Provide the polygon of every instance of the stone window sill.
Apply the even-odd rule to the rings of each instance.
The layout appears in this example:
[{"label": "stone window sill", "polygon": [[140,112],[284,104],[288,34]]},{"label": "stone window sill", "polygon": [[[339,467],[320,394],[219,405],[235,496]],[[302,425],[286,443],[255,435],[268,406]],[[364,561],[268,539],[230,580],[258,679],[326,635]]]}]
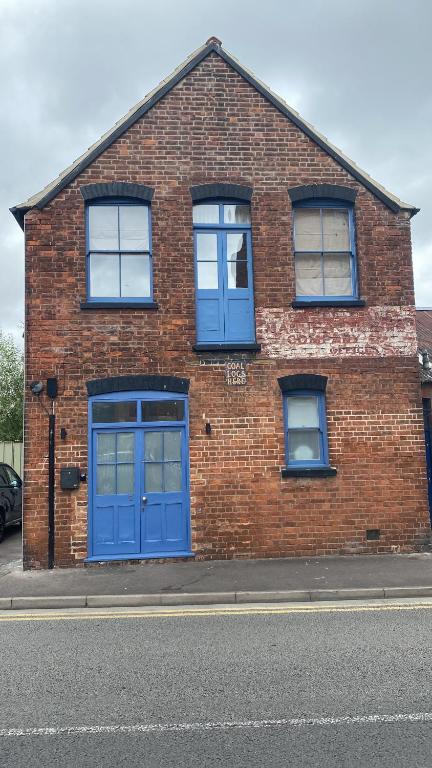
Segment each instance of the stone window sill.
[{"label": "stone window sill", "polygon": [[296,300],[292,302],[292,307],[295,309],[304,309],[312,307],[338,307],[342,308],[353,307],[366,307],[366,301],[359,299],[352,299],[346,301],[334,300],[336,301],[328,300],[320,300],[302,301]]},{"label": "stone window sill", "polygon": [[154,311],[158,310],[159,306],[156,302],[114,302],[93,301],[89,302],[80,302],[80,310],[111,310],[115,311],[122,310],[138,309],[144,311]]},{"label": "stone window sill", "polygon": [[337,469],[331,466],[323,467],[286,467],[281,469],[281,475],[283,478],[292,477],[331,477],[337,475]]},{"label": "stone window sill", "polygon": [[193,351],[198,353],[205,352],[231,352],[235,351],[239,352],[243,351],[256,352],[261,352],[261,345],[254,343],[233,343],[207,344],[204,343],[200,344],[193,345]]}]

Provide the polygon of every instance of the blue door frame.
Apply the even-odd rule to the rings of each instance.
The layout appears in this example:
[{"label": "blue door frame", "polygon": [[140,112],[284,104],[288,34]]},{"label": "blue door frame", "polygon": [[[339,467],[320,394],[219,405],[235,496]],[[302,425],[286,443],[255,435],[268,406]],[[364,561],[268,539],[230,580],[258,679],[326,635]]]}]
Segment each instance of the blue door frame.
[{"label": "blue door frame", "polygon": [[432,399],[425,399],[423,401],[423,409],[425,433],[426,457],[428,488],[429,507],[431,519],[432,521]]},{"label": "blue door frame", "polygon": [[[188,409],[187,396],[178,393],[145,391],[114,393],[95,396],[89,399],[89,445],[88,560],[92,561],[190,556],[190,515]],[[109,423],[95,422],[92,417],[94,403],[136,403],[136,415],[132,414],[133,421]],[[181,402],[184,413],[181,420],[157,421],[143,421],[143,405],[167,400]],[[154,453],[155,449],[164,452],[161,457]]]}]

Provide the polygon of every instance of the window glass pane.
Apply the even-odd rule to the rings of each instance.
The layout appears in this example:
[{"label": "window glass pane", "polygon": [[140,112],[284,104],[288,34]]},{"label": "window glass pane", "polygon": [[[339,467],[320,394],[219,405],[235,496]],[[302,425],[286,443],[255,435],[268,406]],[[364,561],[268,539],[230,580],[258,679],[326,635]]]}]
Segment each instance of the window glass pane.
[{"label": "window glass pane", "polygon": [[181,432],[179,431],[164,432],[164,461],[181,461]]},{"label": "window glass pane", "polygon": [[162,469],[163,465],[160,463],[145,463],[145,492],[163,492],[163,476]]},{"label": "window glass pane", "polygon": [[210,224],[219,223],[219,205],[215,204],[198,204],[193,206],[193,223],[198,224],[202,223],[206,224]]},{"label": "window glass pane", "polygon": [[230,224],[250,224],[250,209],[249,205],[239,204],[233,204],[229,205],[224,205],[223,209],[224,213],[224,222]]},{"label": "window glass pane", "polygon": [[349,250],[349,216],[347,210],[339,209],[322,209],[323,221],[323,235],[324,243],[323,250],[327,251],[336,250]]},{"label": "window glass pane", "polygon": [[227,260],[230,261],[247,260],[247,237],[246,233],[229,233],[227,236]]},{"label": "window glass pane", "polygon": [[150,255],[121,254],[121,297],[150,297],[151,293],[150,284]]},{"label": "window glass pane", "polygon": [[134,464],[117,464],[117,494],[134,494]]},{"label": "window glass pane", "polygon": [[118,250],[119,246],[118,233],[118,206],[93,205],[88,207],[89,225],[89,250]]},{"label": "window glass pane", "polygon": [[302,209],[300,208],[295,210],[295,251],[322,251],[321,219],[320,209],[316,208],[308,208]]},{"label": "window glass pane", "polygon": [[144,459],[147,461],[163,461],[163,432],[147,432],[145,435],[145,444]]},{"label": "window glass pane", "polygon": [[120,250],[143,251],[149,250],[149,210],[147,206],[131,205],[119,205],[120,232]]},{"label": "window glass pane", "polygon": [[134,462],[134,433],[117,433],[117,462]]},{"label": "window glass pane", "polygon": [[245,261],[233,262],[235,261],[231,261],[227,263],[228,275],[228,289],[241,288],[248,288],[248,281],[247,262]]},{"label": "window glass pane", "polygon": [[296,296],[323,296],[322,262],[322,258],[321,254],[295,254]]},{"label": "window glass pane", "polygon": [[196,237],[197,259],[199,261],[217,261],[217,233],[197,233]]},{"label": "window glass pane", "polygon": [[181,491],[182,487],[181,478],[181,463],[177,462],[172,463],[165,463],[164,468],[165,492],[177,492]]},{"label": "window glass pane", "polygon": [[119,256],[116,254],[96,254],[92,253],[90,256],[90,297],[102,297],[115,298],[120,296],[119,267]]},{"label": "window glass pane", "polygon": [[131,422],[135,422],[137,418],[137,405],[135,401],[128,402],[95,402],[92,406],[92,417],[94,423]]},{"label": "window glass pane", "polygon": [[197,267],[197,287],[200,289],[218,289],[218,266],[217,262],[198,262]]},{"label": "window glass pane", "polygon": [[114,464],[108,465],[110,464],[104,465],[97,465],[97,472],[96,493],[99,495],[114,495],[116,492],[116,476],[115,478],[116,468]]},{"label": "window glass pane", "polygon": [[142,401],[142,422],[163,421],[184,421],[184,401],[180,400],[163,400],[161,401]]},{"label": "window glass pane", "polygon": [[325,295],[344,296],[352,296],[352,291],[351,258],[350,254],[342,253],[326,253],[324,256],[324,287]]},{"label": "window glass pane", "polygon": [[115,434],[99,434],[97,437],[97,464],[102,463],[115,462],[116,458],[116,439]]},{"label": "window glass pane", "polygon": [[320,459],[319,431],[304,431],[298,430],[300,431],[289,431],[288,436],[288,445],[289,451],[288,462],[293,461],[311,461]]},{"label": "window glass pane", "polygon": [[288,416],[288,428],[319,427],[318,397],[314,396],[287,396]]}]

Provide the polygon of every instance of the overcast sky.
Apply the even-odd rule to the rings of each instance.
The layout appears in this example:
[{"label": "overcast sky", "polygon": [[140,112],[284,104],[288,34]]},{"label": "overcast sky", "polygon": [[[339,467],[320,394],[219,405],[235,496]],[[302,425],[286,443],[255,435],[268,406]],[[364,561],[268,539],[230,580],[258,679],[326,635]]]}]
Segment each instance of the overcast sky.
[{"label": "overcast sky", "polygon": [[0,176],[0,329],[21,337],[23,314],[23,235],[8,209],[41,189],[184,59],[212,35],[216,35],[233,54],[378,181],[405,201],[422,208],[412,223],[417,306],[432,306],[432,67],[431,60],[432,0],[265,0],[217,0],[214,4],[199,0],[69,0],[0,0],[0,145],[2,154]]}]

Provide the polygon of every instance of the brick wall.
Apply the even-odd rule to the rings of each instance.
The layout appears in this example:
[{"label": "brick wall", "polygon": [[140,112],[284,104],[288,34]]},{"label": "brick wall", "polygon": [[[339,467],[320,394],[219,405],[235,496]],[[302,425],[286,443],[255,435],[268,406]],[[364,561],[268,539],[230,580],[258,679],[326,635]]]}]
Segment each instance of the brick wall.
[{"label": "brick wall", "polygon": [[[425,539],[428,523],[421,404],[417,365],[409,220],[403,212],[395,215],[293,125],[213,53],[41,211],[33,210],[26,217],[26,345],[27,381],[58,376],[56,478],[61,465],[78,464],[87,469],[87,379],[135,373],[171,374],[190,378],[190,446],[192,545],[199,556],[220,558],[409,549]],[[247,361],[247,387],[226,387],[222,359],[194,354],[195,322],[191,185],[215,181],[252,185],[252,226],[257,339],[263,350],[257,356],[237,355]],[[81,184],[126,180],[154,187],[152,208],[154,291],[159,310],[81,311],[79,302],[85,300],[85,227]],[[368,306],[354,309],[292,309],[295,296],[291,204],[286,190],[301,183],[342,183],[358,190],[355,212],[360,291]],[[277,376],[297,372],[313,372],[329,375],[327,396],[331,463],[339,469],[336,478],[281,479],[280,468],[284,465],[282,406]],[[25,436],[24,554],[26,567],[45,567],[47,532],[47,416],[27,388]],[[83,484],[77,492],[56,491],[56,564],[81,563],[87,552],[87,489]],[[365,542],[366,528],[381,528],[381,541]],[[212,423],[212,436],[204,434],[205,419]],[[60,441],[59,428],[67,428],[67,439]]]}]

